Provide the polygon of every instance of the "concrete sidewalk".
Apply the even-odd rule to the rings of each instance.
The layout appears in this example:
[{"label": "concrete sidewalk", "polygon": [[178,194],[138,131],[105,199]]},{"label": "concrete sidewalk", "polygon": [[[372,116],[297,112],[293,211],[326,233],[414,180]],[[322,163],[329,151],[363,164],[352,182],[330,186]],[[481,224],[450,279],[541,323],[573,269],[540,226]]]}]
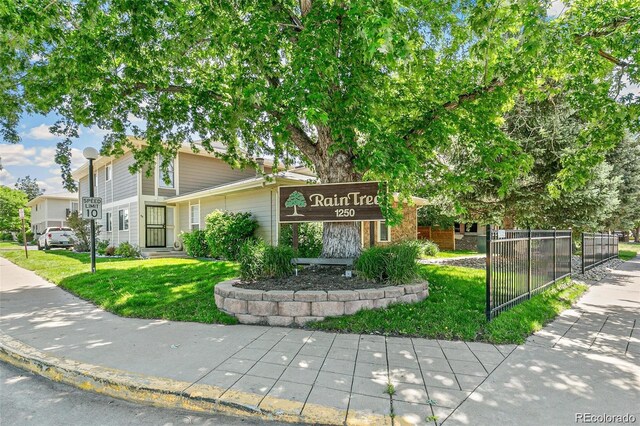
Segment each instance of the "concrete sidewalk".
[{"label": "concrete sidewalk", "polygon": [[[0,260],[0,358],[58,380],[118,397],[165,406],[243,414],[295,422],[341,424],[433,424],[435,420],[449,424],[495,424],[498,418],[508,423],[539,424],[544,417],[552,424],[574,424],[573,411],[586,406],[595,413],[632,411],[631,401],[638,402],[639,375],[637,359],[638,337],[634,328],[640,301],[640,260],[630,262],[611,280],[600,282],[583,300],[578,309],[570,311],[510,355],[516,346],[330,333],[256,326],[224,326],[122,318],[109,314],[1,258]],[[388,383],[394,384],[394,395],[388,395]]]},{"label": "concrete sidewalk", "polygon": [[582,423],[578,416],[584,413],[596,415],[633,415],[640,423],[640,256],[624,263],[607,278],[593,285],[574,308],[566,311],[540,332],[529,338],[526,344],[517,348],[494,373],[465,400],[445,422],[445,426],[462,425],[508,424],[529,425],[567,425]]}]

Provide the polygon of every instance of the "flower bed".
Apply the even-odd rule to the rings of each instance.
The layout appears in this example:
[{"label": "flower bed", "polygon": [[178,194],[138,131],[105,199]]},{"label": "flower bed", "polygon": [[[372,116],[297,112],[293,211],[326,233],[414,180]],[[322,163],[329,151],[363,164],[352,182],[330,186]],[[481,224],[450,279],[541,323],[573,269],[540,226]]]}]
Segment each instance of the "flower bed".
[{"label": "flower bed", "polygon": [[242,324],[265,324],[273,326],[288,326],[295,325],[302,326],[308,322],[322,320],[326,317],[332,317],[353,314],[363,309],[384,308],[393,303],[414,303],[425,299],[429,295],[427,281],[412,284],[365,289],[343,290],[331,290],[327,291],[317,290],[310,291],[306,290],[297,291],[289,290],[259,290],[242,288],[235,285],[241,282],[237,279],[218,283],[214,288],[216,306],[221,310],[235,316]]}]

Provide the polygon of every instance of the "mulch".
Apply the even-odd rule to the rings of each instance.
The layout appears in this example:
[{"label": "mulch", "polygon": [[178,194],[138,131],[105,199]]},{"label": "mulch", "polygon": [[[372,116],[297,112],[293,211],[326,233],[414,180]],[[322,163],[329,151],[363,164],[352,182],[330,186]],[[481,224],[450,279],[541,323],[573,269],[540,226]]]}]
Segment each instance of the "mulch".
[{"label": "mulch", "polygon": [[345,276],[346,267],[339,266],[309,266],[298,271],[298,275],[282,278],[274,278],[264,279],[254,282],[241,282],[234,285],[237,287],[266,291],[273,290],[291,290],[295,291],[306,290],[351,290],[358,289],[379,288],[389,286],[389,284],[370,281],[355,276],[355,271],[352,272],[353,276],[349,278]]}]

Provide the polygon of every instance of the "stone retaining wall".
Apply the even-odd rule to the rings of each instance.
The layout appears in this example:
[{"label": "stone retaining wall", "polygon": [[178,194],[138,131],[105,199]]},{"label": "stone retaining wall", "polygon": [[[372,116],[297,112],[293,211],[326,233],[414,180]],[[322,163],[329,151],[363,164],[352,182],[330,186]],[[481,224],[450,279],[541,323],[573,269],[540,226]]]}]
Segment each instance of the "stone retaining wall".
[{"label": "stone retaining wall", "polygon": [[384,308],[393,303],[413,303],[425,299],[428,295],[428,282],[399,286],[393,286],[370,289],[318,291],[299,291],[273,290],[269,291],[246,289],[233,286],[240,281],[235,279],[217,284],[214,288],[215,300],[216,304],[219,309],[236,317],[242,324],[267,324],[273,326],[303,325],[310,321],[318,321],[330,316],[338,316],[354,314],[362,309]]}]

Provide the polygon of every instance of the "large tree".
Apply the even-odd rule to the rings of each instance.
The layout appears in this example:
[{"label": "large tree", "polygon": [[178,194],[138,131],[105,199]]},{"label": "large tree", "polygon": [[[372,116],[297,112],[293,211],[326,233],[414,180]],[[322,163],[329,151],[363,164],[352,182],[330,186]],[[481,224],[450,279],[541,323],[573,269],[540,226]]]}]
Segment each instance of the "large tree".
[{"label": "large tree", "polygon": [[2,185],[0,187],[0,231],[17,231],[21,229],[21,220],[19,217],[19,209],[24,208],[25,210],[25,219],[29,227],[30,213],[26,206],[28,200],[26,194],[19,190]]},{"label": "large tree", "polygon": [[36,178],[31,178],[29,174],[23,178],[18,178],[15,184],[15,188],[19,190],[24,192],[28,197],[29,201],[41,195],[46,191],[39,186]]},{"label": "large tree", "polygon": [[[270,155],[286,165],[299,158],[311,164],[322,182],[342,182],[378,179],[389,182],[389,188],[407,194],[427,175],[440,187],[462,184],[437,156],[437,148],[459,138],[475,148],[484,168],[506,185],[517,176],[525,164],[516,144],[500,131],[500,118],[518,92],[538,93],[543,97],[556,82],[571,77],[574,102],[585,107],[585,119],[594,125],[586,135],[592,146],[569,163],[560,184],[576,184],[584,175],[584,167],[611,144],[602,131],[615,132],[635,113],[610,97],[614,69],[633,82],[637,82],[640,39],[636,1],[578,0],[558,19],[547,18],[548,2],[529,0],[499,2],[410,0],[400,3],[393,0],[327,1],[295,0],[206,2],[194,0],[73,0],[15,0],[0,8],[0,69],[2,73],[0,115],[6,141],[17,140],[16,120],[22,110],[59,114],[63,118],[54,130],[67,137],[58,147],[64,177],[69,175],[69,149],[78,125],[97,125],[110,131],[103,144],[103,154],[119,154],[124,146],[134,149],[138,169],[161,153],[168,160],[185,141],[209,151],[214,141],[226,144],[225,160],[236,166],[255,166],[254,156]],[[324,228],[324,256],[353,256],[359,253],[360,238],[357,224],[327,223]],[[127,139],[129,133],[146,141],[146,148],[138,150]],[[137,127],[134,117],[144,119],[146,126]],[[384,212],[393,219],[387,198]]]}]

